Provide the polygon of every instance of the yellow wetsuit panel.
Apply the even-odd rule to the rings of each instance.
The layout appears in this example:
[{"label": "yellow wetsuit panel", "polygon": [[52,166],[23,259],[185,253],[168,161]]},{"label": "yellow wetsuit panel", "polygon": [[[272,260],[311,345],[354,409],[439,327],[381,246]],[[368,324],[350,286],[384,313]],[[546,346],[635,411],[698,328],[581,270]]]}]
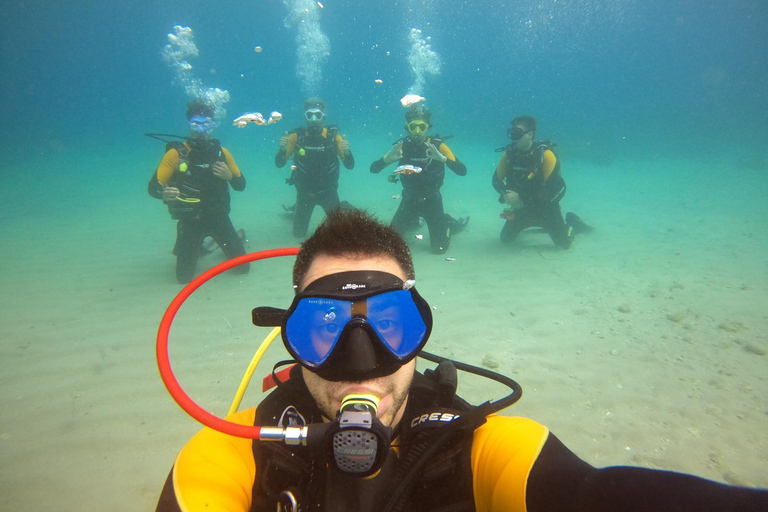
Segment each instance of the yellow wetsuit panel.
[{"label": "yellow wetsuit panel", "polygon": [[180,160],[178,151],[175,149],[170,149],[165,154],[157,169],[157,180],[164,188],[168,182],[169,182],[174,172],[178,169]]},{"label": "yellow wetsuit panel", "polygon": [[526,418],[495,416],[488,416],[488,421],[476,430],[473,442],[471,456],[476,512],[526,512],[526,489],[529,474],[550,432],[545,426]]},{"label": "yellow wetsuit panel", "polygon": [[456,159],[454,155],[447,145],[441,142],[441,143],[438,149],[439,152],[448,158],[448,160],[455,161]]},{"label": "yellow wetsuit panel", "polygon": [[[160,184],[165,187],[179,166],[180,160],[178,151],[175,149],[170,149],[165,154],[157,169],[157,179]],[[241,176],[241,172],[230,152],[222,147],[222,153],[225,158],[225,162],[234,176],[237,177]],[[189,147],[185,142],[185,146],[189,149]]]},{"label": "yellow wetsuit panel", "polygon": [[225,158],[225,162],[232,173],[234,177],[239,177],[242,175],[240,170],[231,154],[227,149],[222,147],[222,152]]},{"label": "yellow wetsuit panel", "polygon": [[[256,475],[252,449],[252,440],[230,436],[205,428],[193,437],[180,453],[173,468],[173,486],[177,504],[183,512],[241,512],[247,512],[252,504],[252,490]],[[526,488],[530,472],[549,434],[548,428],[530,419],[492,415],[475,431],[471,454],[474,493],[477,512],[526,512]],[[229,416],[228,421],[246,425],[253,425],[256,410],[252,408]]]},{"label": "yellow wetsuit panel", "polygon": [[544,153],[544,158],[542,166],[542,170],[544,177],[545,182],[549,178],[553,171],[557,162],[557,160],[554,154],[551,150],[547,149]]},{"label": "yellow wetsuit panel", "polygon": [[[252,440],[230,436],[206,427],[193,437],[181,451],[173,468],[173,485],[177,503],[182,511],[195,512],[199,511],[214,512],[248,512],[252,502],[252,489],[255,478],[255,463],[252,450]],[[227,420],[237,424],[254,425],[255,409],[251,408],[228,416]]]}]

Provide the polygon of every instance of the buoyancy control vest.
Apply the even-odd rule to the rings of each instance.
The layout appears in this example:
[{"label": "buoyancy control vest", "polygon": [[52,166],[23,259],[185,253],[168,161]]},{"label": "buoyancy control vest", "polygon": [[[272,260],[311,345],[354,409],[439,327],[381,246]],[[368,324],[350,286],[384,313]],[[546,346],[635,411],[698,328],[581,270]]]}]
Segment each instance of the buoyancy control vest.
[{"label": "buoyancy control vest", "polygon": [[556,160],[555,166],[548,179],[544,174],[543,166],[546,150],[552,151],[553,145],[548,141],[539,141],[534,143],[530,150],[524,153],[513,151],[511,144],[505,148],[507,160],[504,180],[507,188],[518,193],[524,205],[528,206],[559,201],[565,193],[565,183],[561,176],[559,159]]},{"label": "buoyancy control vest", "polygon": [[294,155],[294,163],[296,167],[294,171],[295,182],[301,187],[305,187],[312,192],[317,192],[329,189],[335,190],[338,186],[340,167],[336,137],[339,132],[336,126],[326,126],[316,133],[301,127],[293,132],[297,134],[297,143]]},{"label": "buoyancy control vest", "polygon": [[[451,512],[474,511],[473,485],[470,456],[474,430],[485,421],[485,415],[455,394],[455,384],[446,386],[439,366],[436,371],[427,370],[427,375],[416,373],[410,391],[408,404],[397,436],[379,473],[369,479],[343,474],[327,464],[323,453],[312,452],[306,447],[291,447],[276,443],[254,442],[253,448],[256,470],[251,511],[274,511],[278,504],[289,505],[288,497],[295,498],[300,512],[404,512],[408,511],[437,512],[450,508]],[[290,380],[268,396],[257,408],[255,424],[265,426],[295,426],[322,421],[323,416],[312,399],[297,367],[292,371]]]},{"label": "buoyancy control vest", "polygon": [[445,163],[430,158],[426,155],[427,147],[427,143],[432,143],[435,147],[439,149],[444,140],[449,137],[441,138],[438,134],[427,138],[424,143],[418,144],[411,141],[410,137],[406,137],[402,142],[403,158],[400,160],[399,165],[414,165],[422,168],[422,173],[404,174],[399,177],[401,181],[404,189],[425,194],[439,191],[444,182],[445,172]]},{"label": "buoyancy control vest", "polygon": [[168,185],[178,188],[182,199],[196,199],[200,202],[175,201],[169,204],[169,211],[173,219],[191,219],[205,213],[230,213],[230,196],[227,182],[213,175],[213,164],[218,161],[226,162],[219,139],[200,141],[192,139],[186,144],[180,141],[169,141],[166,145],[166,151],[174,149],[179,153],[179,166],[174,173]]}]

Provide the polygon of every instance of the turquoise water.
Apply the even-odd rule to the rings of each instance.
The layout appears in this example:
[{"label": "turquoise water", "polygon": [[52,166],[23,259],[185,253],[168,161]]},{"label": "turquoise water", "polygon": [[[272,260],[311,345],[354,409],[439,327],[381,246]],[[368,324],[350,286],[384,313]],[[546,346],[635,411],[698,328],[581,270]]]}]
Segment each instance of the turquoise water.
[{"label": "turquoise water", "polygon": [[[156,375],[153,346],[158,320],[178,289],[171,250],[176,229],[163,206],[146,194],[146,183],[163,154],[163,143],[144,137],[145,132],[185,133],[186,86],[227,91],[217,135],[233,154],[248,182],[245,192],[232,192],[233,222],[247,231],[249,251],[297,245],[281,204],[292,204],[294,190],[283,184],[288,170],[273,167],[280,134],[302,124],[301,102],[310,93],[324,97],[330,118],[349,139],[358,164],[353,171],[342,170],[340,197],[389,221],[397,206],[399,188],[367,170],[403,133],[402,95],[417,88],[432,110],[435,127],[470,171],[463,179],[448,172],[443,192],[448,213],[472,217],[468,228],[454,239],[447,262],[410,236],[422,294],[437,308],[433,351],[478,364],[488,355],[523,384],[527,396],[513,411],[545,422],[588,462],[653,465],[737,483],[768,486],[766,391],[768,240],[764,226],[768,208],[768,123],[768,55],[764,34],[768,13],[762,2],[485,1],[322,2],[241,1],[220,3],[139,0],[119,3],[19,1],[6,6],[0,24],[2,150],[0,232],[0,490],[13,508],[62,508],[139,510],[151,507],[177,450],[198,427],[172,404]],[[290,298],[287,261],[255,267],[246,277],[224,276],[200,293],[180,321],[178,357],[192,394],[222,414],[255,343],[248,308],[261,304],[282,305]],[[555,140],[569,191],[562,204],[597,228],[566,252],[554,249],[548,237],[531,229],[512,247],[498,244],[500,206],[490,181],[512,117],[524,114],[539,118],[539,137]],[[176,25],[190,27],[199,55],[168,62],[162,54]],[[282,112],[280,124],[235,128],[230,122],[244,112]],[[488,390],[470,381],[467,396],[480,400]],[[200,270],[222,261],[217,252],[201,260]],[[192,67],[179,75],[182,60]]]}]

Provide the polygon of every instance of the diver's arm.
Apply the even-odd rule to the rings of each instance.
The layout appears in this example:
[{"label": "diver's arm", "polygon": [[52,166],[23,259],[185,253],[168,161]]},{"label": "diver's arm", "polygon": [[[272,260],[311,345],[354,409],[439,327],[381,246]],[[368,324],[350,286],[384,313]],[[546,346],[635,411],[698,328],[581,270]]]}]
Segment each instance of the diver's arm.
[{"label": "diver's arm", "polygon": [[346,169],[353,169],[355,164],[354,156],[352,154],[350,150],[342,160],[342,162]]},{"label": "diver's arm", "polygon": [[438,150],[442,155],[446,157],[446,166],[455,173],[460,176],[465,176],[467,173],[467,169],[465,165],[459,160],[455,156],[447,145],[443,143],[441,143]]},{"label": "diver's arm", "polygon": [[163,188],[158,181],[157,176],[157,172],[155,171],[149,181],[147,187],[148,192],[151,197],[158,199],[162,199],[162,194]]},{"label": "diver's arm", "polygon": [[504,179],[505,178],[507,158],[506,151],[502,156],[493,175],[492,180],[492,185],[495,190],[500,194],[499,199],[500,204],[505,202],[504,197],[505,192],[507,191]]},{"label": "diver's arm", "polygon": [[544,154],[544,158],[542,166],[543,182],[541,187],[534,196],[537,203],[557,203],[565,194],[565,182],[561,175],[557,170],[559,163],[556,157],[552,151],[546,150]]},{"label": "diver's arm", "polygon": [[527,512],[574,512],[586,510],[593,512],[607,512],[611,511],[634,512],[754,512],[768,510],[768,490],[730,486],[690,475],[635,467],[621,467],[595,468],[579,458],[554,436],[550,434],[530,472],[526,492]]},{"label": "diver's arm", "polygon": [[373,162],[370,167],[370,172],[373,173],[380,173],[383,169],[389,165],[389,164],[385,163],[384,159],[383,157]]},{"label": "diver's arm", "polygon": [[[252,504],[252,490],[256,471],[252,448],[252,440],[231,436],[206,428],[192,438],[179,454],[163,489],[156,510],[158,512],[166,512],[216,510],[248,512]],[[253,425],[255,410],[250,408],[225,418],[229,421],[244,425]]]},{"label": "diver's arm", "polygon": [[336,133],[335,141],[337,145],[337,153],[342,162],[346,169],[353,169],[355,164],[354,156],[353,156],[349,147],[349,141],[340,135]]},{"label": "diver's arm", "polygon": [[245,177],[242,175],[238,176],[234,176],[229,182],[230,186],[236,191],[242,191],[245,189],[246,183]]},{"label": "diver's arm", "polygon": [[403,158],[403,147],[402,143],[397,143],[381,158],[370,165],[370,173],[379,173],[386,167],[392,163],[399,161]]},{"label": "diver's arm", "polygon": [[544,183],[542,188],[536,196],[537,202],[544,203],[555,203],[559,202],[565,194],[566,188],[565,182],[561,176],[557,175],[558,176],[553,176]]},{"label": "diver's arm", "polygon": [[292,154],[297,144],[298,136],[296,132],[281,137],[280,148],[275,157],[275,165],[279,168],[284,167],[288,159]]},{"label": "diver's arm", "polygon": [[446,166],[455,173],[460,176],[465,176],[467,173],[467,169],[465,165],[460,160],[456,159],[453,160],[449,159],[446,162]]},{"label": "diver's arm", "polygon": [[179,152],[175,149],[170,149],[165,154],[155,173],[158,183],[163,187],[167,186],[174,173],[179,166]]},{"label": "diver's arm", "polygon": [[222,148],[222,152],[225,158],[225,162],[232,176],[228,181],[232,188],[237,191],[242,191],[245,189],[246,183],[245,179],[230,152],[224,148]]}]

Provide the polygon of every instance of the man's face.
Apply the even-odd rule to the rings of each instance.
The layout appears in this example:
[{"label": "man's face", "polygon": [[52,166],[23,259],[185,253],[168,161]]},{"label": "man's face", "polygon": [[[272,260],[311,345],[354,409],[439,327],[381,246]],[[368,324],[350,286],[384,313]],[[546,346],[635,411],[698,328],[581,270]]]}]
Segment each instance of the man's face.
[{"label": "man's face", "polygon": [[[343,398],[352,393],[372,394],[380,398],[378,416],[384,425],[393,426],[399,422],[403,414],[416,363],[414,359],[404,365],[393,374],[360,382],[328,381],[302,367],[302,373],[307,386],[318,406],[328,418],[335,418]],[[373,270],[386,272],[395,275],[404,281],[408,278],[398,263],[393,258],[354,258],[319,255],[312,263],[300,287],[301,291],[310,283],[321,277],[341,272],[360,270]]]},{"label": "man's face", "polygon": [[[528,129],[524,124],[517,124],[512,127],[513,140],[512,144],[514,148],[519,150],[524,151],[528,149],[532,146],[533,142],[533,131]],[[519,135],[521,137],[518,139],[514,139]]]},{"label": "man's face", "polygon": [[528,127],[523,124],[517,124],[512,127],[512,147],[520,151],[526,151],[533,146],[533,130],[529,130]]},{"label": "man's face", "polygon": [[424,142],[427,137],[427,132],[429,128],[429,124],[425,121],[420,119],[414,119],[405,124],[410,137],[414,142],[419,143]]},{"label": "man's face", "polygon": [[325,117],[325,113],[321,110],[317,108],[312,108],[306,110],[304,114],[307,125],[310,128],[318,129],[322,127]]},{"label": "man's face", "polygon": [[211,117],[203,116],[193,116],[188,119],[188,126],[192,137],[197,138],[209,138],[214,126],[214,122]]}]

